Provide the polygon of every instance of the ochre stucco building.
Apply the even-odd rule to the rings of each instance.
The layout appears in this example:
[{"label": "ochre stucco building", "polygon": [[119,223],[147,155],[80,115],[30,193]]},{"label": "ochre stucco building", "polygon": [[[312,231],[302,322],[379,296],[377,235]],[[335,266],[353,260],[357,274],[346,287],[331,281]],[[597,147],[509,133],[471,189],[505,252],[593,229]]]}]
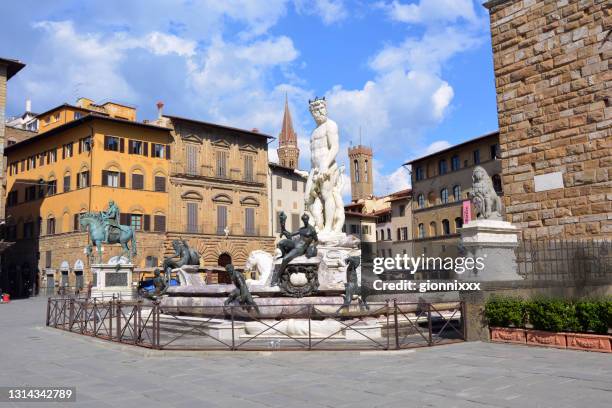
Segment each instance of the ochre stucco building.
[{"label": "ochre stucco building", "polygon": [[[162,261],[163,257],[171,254],[172,239],[185,239],[202,254],[201,266],[215,266],[231,262],[241,268],[252,249],[273,250],[273,239],[269,236],[267,184],[267,135],[189,119],[165,116],[151,122],[137,122],[135,108],[110,102],[99,106],[87,99],[80,99],[76,105],[63,104],[39,115],[39,134],[7,147],[7,238],[16,242],[8,251],[4,264],[9,289],[21,295],[25,286],[84,285],[89,281],[87,259],[84,251],[89,238],[79,225],[79,214],[106,209],[109,200],[114,200],[121,209],[121,223],[135,228],[138,244],[138,255],[133,259],[138,271],[150,271]],[[119,245],[104,245],[104,259],[120,253]]]}]

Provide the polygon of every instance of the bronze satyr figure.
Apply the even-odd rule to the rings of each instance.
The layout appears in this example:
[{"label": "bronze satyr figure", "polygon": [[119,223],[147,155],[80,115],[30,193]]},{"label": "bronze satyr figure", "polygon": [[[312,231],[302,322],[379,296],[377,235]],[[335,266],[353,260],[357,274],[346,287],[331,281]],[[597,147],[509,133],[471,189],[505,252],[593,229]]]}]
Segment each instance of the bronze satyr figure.
[{"label": "bronze satyr figure", "polygon": [[357,268],[360,263],[360,256],[352,256],[345,259],[347,266],[347,282],[345,285],[344,301],[342,306],[338,309],[337,314],[344,308],[349,309],[352,300],[357,299],[359,304],[360,310],[366,309],[369,310],[369,306],[366,301],[364,294],[362,294],[362,289],[358,282],[357,273]]},{"label": "bronze satyr figure", "polygon": [[247,286],[243,275],[238,270],[237,272],[232,264],[228,264],[225,268],[229,275],[233,284],[235,285],[235,289],[231,291],[224,303],[226,306],[231,304],[235,300],[246,309],[249,310],[252,308],[259,314],[259,310],[250,293]]}]

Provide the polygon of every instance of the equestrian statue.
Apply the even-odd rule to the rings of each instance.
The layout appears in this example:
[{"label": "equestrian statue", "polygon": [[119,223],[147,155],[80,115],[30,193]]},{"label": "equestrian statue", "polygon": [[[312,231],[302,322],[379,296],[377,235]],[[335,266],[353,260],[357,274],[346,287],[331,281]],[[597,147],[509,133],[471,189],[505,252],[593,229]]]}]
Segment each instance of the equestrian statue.
[{"label": "equestrian statue", "polygon": [[[97,262],[102,264],[102,244],[119,244],[123,247],[121,257],[126,256],[131,263],[132,257],[137,256],[137,248],[135,232],[132,226],[128,225],[121,225],[119,221],[120,212],[119,208],[113,200],[110,200],[107,209],[100,212],[92,212],[81,214],[78,219],[81,227],[88,229],[90,244],[86,247],[87,254],[90,259],[93,257],[93,247],[95,246],[97,250]],[[127,246],[129,241],[131,244],[131,248]]]}]

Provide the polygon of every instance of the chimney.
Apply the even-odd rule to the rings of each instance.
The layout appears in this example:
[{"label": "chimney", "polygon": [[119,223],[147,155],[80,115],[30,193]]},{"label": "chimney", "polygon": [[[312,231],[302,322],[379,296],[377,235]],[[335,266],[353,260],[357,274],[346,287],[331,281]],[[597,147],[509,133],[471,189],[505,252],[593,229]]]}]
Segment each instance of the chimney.
[{"label": "chimney", "polygon": [[158,119],[161,119],[163,115],[163,111],[164,103],[162,101],[158,101],[156,105],[158,110]]},{"label": "chimney", "polygon": [[27,112],[31,112],[31,100],[29,99],[26,100],[26,104],[25,111]]},{"label": "chimney", "polygon": [[252,128],[251,132],[254,133],[259,133],[259,129],[257,128]]}]

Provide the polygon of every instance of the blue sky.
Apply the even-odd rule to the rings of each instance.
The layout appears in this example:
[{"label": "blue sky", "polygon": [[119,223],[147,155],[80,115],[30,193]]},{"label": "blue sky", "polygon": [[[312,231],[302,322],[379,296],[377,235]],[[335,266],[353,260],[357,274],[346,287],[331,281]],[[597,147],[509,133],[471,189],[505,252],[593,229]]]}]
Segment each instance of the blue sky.
[{"label": "blue sky", "polygon": [[277,136],[281,124],[284,95],[288,95],[302,152],[299,167],[309,168],[308,139],[314,123],[307,110],[307,100],[315,96],[327,96],[329,115],[340,125],[342,148],[340,161],[345,162],[347,145],[358,142],[361,127],[362,142],[374,147],[376,193],[385,194],[408,186],[408,175],[400,165],[407,160],[497,129],[495,93],[487,10],[473,0],[246,0],[124,1],[87,2],[67,0],[48,2],[25,0],[5,4],[0,19],[0,56],[22,60],[28,66],[9,82],[7,116],[21,113],[29,97],[36,112],[84,96],[100,101],[113,100],[137,106],[139,120],[155,117],[155,102],[164,100],[165,112],[262,131]]}]

